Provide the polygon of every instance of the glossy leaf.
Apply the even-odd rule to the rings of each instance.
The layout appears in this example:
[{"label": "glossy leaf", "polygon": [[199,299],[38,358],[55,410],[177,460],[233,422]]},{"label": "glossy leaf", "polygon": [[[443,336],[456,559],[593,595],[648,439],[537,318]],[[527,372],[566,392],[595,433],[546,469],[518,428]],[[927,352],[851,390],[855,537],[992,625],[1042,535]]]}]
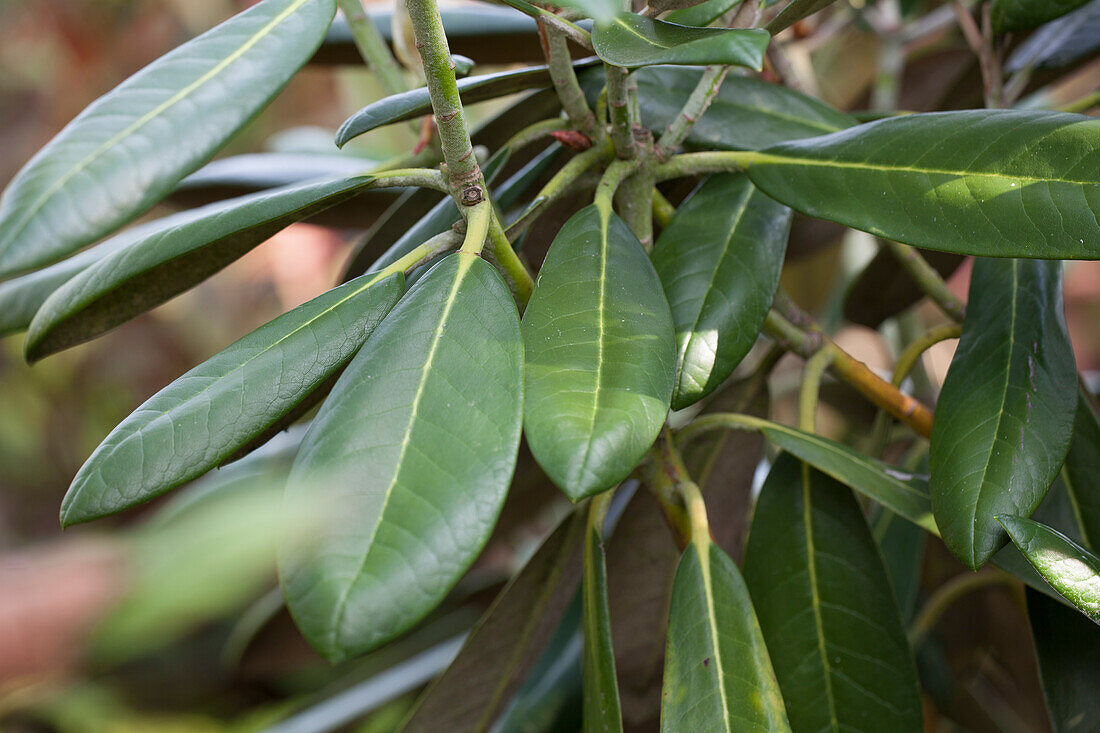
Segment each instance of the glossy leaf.
[{"label": "glossy leaf", "polygon": [[1035,69],[1061,68],[1100,49],[1100,1],[1092,0],[1073,12],[1044,25],[1014,49],[1006,64],[1006,70],[1013,73],[1029,67]]},{"label": "glossy leaf", "polygon": [[912,619],[921,585],[927,536],[919,526],[907,521],[887,509],[879,509],[871,526],[900,609],[902,620],[907,623]]},{"label": "glossy leaf", "polygon": [[991,13],[994,29],[998,32],[1004,32],[1028,30],[1060,17],[1078,8],[1090,0],[992,0]]},{"label": "glossy leaf", "polygon": [[573,501],[613,487],[631,472],[654,441],[665,419],[673,386],[675,342],[669,309],[653,267],[636,237],[621,219],[592,205],[576,213],[559,231],[542,266],[534,293],[522,319],[527,362],[526,375],[525,435],[536,460]]},{"label": "glossy leaf", "polygon": [[[585,17],[592,18],[601,23],[609,21],[622,12],[622,4],[615,0],[562,0],[554,4],[558,7],[574,11],[581,14]],[[533,5],[525,0],[501,0],[506,4],[530,15],[537,17],[548,12]]]},{"label": "glossy leaf", "polygon": [[582,659],[584,692],[583,709],[585,733],[612,733],[623,730],[611,632],[607,585],[606,558],[600,528],[590,525],[586,530],[584,556],[584,571],[582,589],[584,646]]},{"label": "glossy leaf", "polygon": [[652,259],[670,306],[677,340],[676,384],[672,400],[672,409],[682,409],[706,396],[724,382],[754,345],[777,289],[791,221],[790,210],[759,192],[743,174],[730,174],[710,177],[677,212],[655,243]]},{"label": "glossy leaf", "polygon": [[61,524],[67,526],[109,515],[144,502],[213,469],[272,428],[283,428],[282,422],[349,361],[403,293],[403,279],[400,275],[376,282],[376,276],[365,276],[326,293],[264,325],[177,379],[144,403],[110,433],[78,472],[61,506]]},{"label": "glossy leaf", "polygon": [[181,178],[201,166],[276,94],[319,45],[335,13],[334,0],[266,0],[155,61],[82,112],[22,169],[0,199],[0,278],[54,262],[86,246],[129,221],[163,198]]},{"label": "glossy leaf", "polygon": [[1036,592],[1027,590],[1027,608],[1047,709],[1054,733],[1096,733],[1100,728],[1100,700],[1095,693],[1100,687],[1100,666],[1094,662],[1100,658],[1100,630],[1073,610]]},{"label": "glossy leaf", "polygon": [[[336,137],[336,144],[341,147],[354,138],[379,127],[432,114],[430,97],[426,87],[420,87],[406,92],[381,99],[364,107],[347,119],[338,131]],[[463,105],[494,99],[525,90],[552,86],[548,68],[544,65],[464,78],[457,82]],[[573,63],[576,69],[586,68],[596,63],[597,59],[583,59]]]},{"label": "glossy leaf", "polygon": [[543,543],[523,568],[500,593],[473,630],[453,663],[426,691],[401,729],[403,733],[434,733],[440,730],[458,730],[484,733],[513,695],[542,654],[575,594],[581,574],[585,520],[583,512],[578,511],[567,517]]},{"label": "glossy leaf", "polygon": [[233,207],[211,206],[203,215],[174,227],[159,229],[94,263],[67,282],[47,299],[31,323],[26,342],[27,359],[32,361],[91,339],[164,302],[209,277],[289,225],[352,197],[372,183],[370,175],[298,186],[240,198]]},{"label": "glossy leaf", "polygon": [[1062,474],[1083,541],[1092,549],[1100,549],[1100,421],[1090,405],[1088,396],[1081,392],[1078,399],[1078,405],[1074,423],[1072,440],[1065,462]]},{"label": "glossy leaf", "polygon": [[246,193],[272,188],[294,185],[313,180],[355,176],[363,171],[376,167],[381,163],[349,154],[278,153],[255,153],[231,156],[213,161],[182,180],[176,188],[175,192],[192,192],[204,190]]},{"label": "glossy leaf", "polygon": [[782,30],[815,13],[820,11],[832,4],[835,0],[792,0],[766,27],[770,33],[777,34]]},{"label": "glossy leaf", "polygon": [[777,145],[753,157],[748,172],[754,183],[772,197],[804,213],[920,247],[981,256],[1065,259],[1100,258],[1100,229],[1095,225],[1100,212],[1100,119],[1062,113],[1001,110],[930,113],[884,119],[822,137]]},{"label": "glossy leaf", "polygon": [[1077,609],[1095,623],[1100,625],[1100,558],[1093,554],[1058,531],[1030,519],[1011,515],[999,515],[997,519],[1002,524],[1014,543],[1045,580]]},{"label": "glossy leaf", "polygon": [[692,6],[675,10],[669,13],[665,19],[669,22],[681,25],[694,26],[707,26],[742,3],[742,0],[707,0]]},{"label": "glossy leaf", "polygon": [[633,68],[658,64],[693,65],[720,64],[743,66],[759,71],[762,67],[764,53],[770,41],[770,35],[762,30],[707,28],[684,26],[628,13],[605,25],[597,25],[592,34],[593,45],[598,56],[610,65]]},{"label": "glossy leaf", "polygon": [[661,721],[661,730],[667,733],[687,731],[790,731],[783,700],[747,588],[733,561],[716,545],[709,541],[694,542],[686,549],[678,566],[672,590]]},{"label": "glossy leaf", "polygon": [[921,702],[914,664],[891,586],[860,508],[850,490],[785,453],[775,461],[757,502],[745,554],[744,574],[780,686],[792,730],[921,731]]},{"label": "glossy leaf", "polygon": [[978,569],[1007,541],[995,518],[999,513],[1030,515],[1039,505],[1059,472],[1068,450],[1077,402],[1077,382],[1073,353],[1064,321],[1062,295],[1062,265],[1058,262],[978,259],[972,273],[967,318],[938,402],[930,447],[930,491],[934,514],[948,548],[970,568]]},{"label": "glossy leaf", "polygon": [[516,308],[510,292],[492,266],[472,254],[460,253],[445,258],[411,288],[349,365],[310,428],[296,460],[287,491],[290,501],[318,502],[332,510],[312,544],[284,548],[280,559],[282,582],[289,609],[310,644],[332,661],[362,653],[405,631],[433,609],[474,560],[493,529],[513,473],[521,427],[523,353]]}]

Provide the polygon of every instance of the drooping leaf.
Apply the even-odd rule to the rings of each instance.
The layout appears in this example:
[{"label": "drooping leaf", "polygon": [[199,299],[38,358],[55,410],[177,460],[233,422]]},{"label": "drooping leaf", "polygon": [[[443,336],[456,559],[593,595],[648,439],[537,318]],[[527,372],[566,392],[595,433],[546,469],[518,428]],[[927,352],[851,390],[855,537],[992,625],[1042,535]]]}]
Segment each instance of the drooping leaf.
[{"label": "drooping leaf", "polygon": [[592,205],[576,213],[559,231],[544,262],[533,295],[523,317],[523,330],[527,361],[526,376],[525,435],[537,462],[573,501],[612,487],[631,472],[655,439],[666,417],[673,384],[675,341],[669,309],[653,267],[636,237],[621,219]]},{"label": "drooping leaf", "polygon": [[1100,666],[1094,662],[1100,657],[1100,631],[1079,614],[1055,601],[1029,589],[1027,593],[1027,609],[1048,713],[1054,733],[1096,733],[1100,728],[1100,700],[1095,693],[1100,687]]},{"label": "drooping leaf", "polygon": [[759,71],[762,67],[764,53],[770,41],[770,35],[762,30],[707,28],[684,26],[628,13],[605,25],[596,25],[592,35],[593,45],[598,56],[607,63],[616,66],[631,68],[661,64],[690,65],[723,64],[743,66]]},{"label": "drooping leaf", "polygon": [[281,578],[289,609],[308,641],[331,661],[364,652],[408,629],[435,606],[476,558],[494,526],[514,470],[521,425],[523,348],[516,309],[510,292],[492,266],[472,254],[460,253],[444,258],[397,304],[345,371],[311,427],[296,460],[286,495],[293,501],[319,502],[331,510],[317,537],[308,545],[284,548],[280,558]]},{"label": "drooping leaf", "polygon": [[1021,552],[1050,585],[1082,613],[1100,626],[1100,558],[1056,530],[1033,520],[1017,516],[1001,514],[997,518]]},{"label": "drooping leaf", "polygon": [[1067,14],[1090,1],[1088,0],[992,0],[991,13],[994,29],[998,32],[1022,31],[1031,29]]},{"label": "drooping leaf", "polygon": [[565,518],[522,569],[501,592],[470,635],[456,659],[422,696],[415,709],[401,729],[403,733],[433,733],[440,730],[459,730],[483,733],[506,705],[542,653],[573,597],[581,574],[585,516],[579,511]]},{"label": "drooping leaf", "polygon": [[583,622],[584,637],[583,664],[584,700],[583,704],[584,728],[585,733],[621,733],[623,727],[611,634],[610,615],[608,600],[606,560],[601,528],[590,524],[586,530],[584,552],[584,570],[582,586]]},{"label": "drooping leaf", "polygon": [[980,256],[1065,259],[1100,258],[1100,229],[1095,225],[1100,212],[1100,120],[1080,115],[1049,112],[979,110],[920,114],[884,119],[818,138],[781,144],[752,157],[748,175],[763,192],[801,212],[919,247]]},{"label": "drooping leaf", "polygon": [[922,712],[915,667],[891,586],[858,503],[847,488],[785,453],[775,461],[757,502],[745,554],[744,574],[785,702],[792,730],[921,731]]},{"label": "drooping leaf", "polygon": [[913,615],[922,578],[924,554],[927,536],[921,527],[907,521],[887,509],[880,509],[871,526],[900,609],[903,622],[909,623]]},{"label": "drooping leaf", "polygon": [[1080,392],[1071,443],[1063,469],[1063,477],[1072,508],[1084,543],[1093,549],[1100,549],[1100,461],[1100,421],[1090,405],[1088,396]]},{"label": "drooping leaf", "polygon": [[347,363],[404,292],[401,275],[376,282],[376,276],[365,276],[325,293],[266,324],[177,379],[148,400],[110,433],[78,472],[61,506],[62,527],[109,515],[144,502],[217,467],[273,426],[281,427],[281,422]]},{"label": "drooping leaf", "polygon": [[1006,70],[1013,73],[1029,67],[1035,69],[1061,68],[1100,49],[1100,1],[1092,0],[1080,8],[1043,26],[1016,47],[1011,54],[1006,64]]},{"label": "drooping leaf", "polygon": [[979,569],[1007,540],[994,518],[1001,513],[1029,515],[1038,507],[1056,477],[1068,451],[1077,403],[1077,382],[1073,353],[1063,316],[1062,265],[1058,261],[978,259],[973,267],[966,323],[939,399],[930,444],[930,491],[934,513],[946,546],[970,568]]},{"label": "drooping leaf", "polygon": [[741,4],[742,0],[706,0],[695,5],[675,10],[668,14],[665,19],[669,22],[681,25],[692,26],[706,26]]},{"label": "drooping leaf", "polygon": [[372,177],[364,176],[314,183],[243,197],[232,206],[211,206],[204,214],[176,226],[156,230],[101,259],[69,280],[47,299],[31,323],[26,342],[27,359],[32,361],[91,339],[164,302],[209,277],[289,225],[350,198],[372,183]]},{"label": "drooping leaf", "polygon": [[672,591],[661,718],[661,730],[667,733],[686,731],[790,731],[783,699],[745,583],[733,562],[718,546],[709,541],[693,542],[685,551],[677,568]]},{"label": "drooping leaf", "polygon": [[54,262],[80,249],[138,216],[166,195],[178,181],[206,161],[268,102],[315,51],[335,13],[334,0],[266,0],[163,56],[90,106],[66,127],[19,172],[0,200],[0,278]]},{"label": "drooping leaf", "polygon": [[315,180],[355,176],[363,171],[376,167],[380,162],[347,154],[276,153],[255,153],[231,156],[212,161],[181,181],[174,191],[192,193],[202,191],[240,195],[266,189],[293,185]]},{"label": "drooping leaf", "polygon": [[793,0],[765,27],[770,33],[777,34],[782,30],[815,13],[831,5],[835,0]]},{"label": "drooping leaf", "polygon": [[[341,147],[354,138],[378,127],[431,114],[432,110],[430,97],[426,86],[381,99],[364,107],[347,119],[337,132],[336,144]],[[458,81],[458,88],[464,105],[497,98],[525,90],[552,86],[548,67],[544,65],[470,77]],[[594,65],[599,60],[590,58],[574,62],[574,68],[581,69]]]},{"label": "drooping leaf", "polygon": [[743,173],[710,177],[681,207],[655,243],[652,259],[670,306],[677,340],[676,386],[672,397],[672,409],[682,409],[709,394],[727,379],[754,344],[777,289],[791,221],[791,210],[760,193]]}]

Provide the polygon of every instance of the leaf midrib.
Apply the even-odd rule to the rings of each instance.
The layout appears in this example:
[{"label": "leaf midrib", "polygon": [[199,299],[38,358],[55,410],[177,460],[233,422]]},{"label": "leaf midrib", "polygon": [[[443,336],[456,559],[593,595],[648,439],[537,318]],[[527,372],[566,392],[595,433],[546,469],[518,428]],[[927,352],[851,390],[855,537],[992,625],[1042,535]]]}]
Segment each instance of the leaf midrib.
[{"label": "leaf midrib", "polygon": [[700,566],[704,587],[704,594],[707,611],[707,618],[708,626],[712,640],[715,673],[718,679],[718,689],[721,705],[724,728],[728,733],[733,733],[732,723],[729,716],[730,707],[725,686],[725,669],[722,660],[714,599],[713,579],[711,572],[708,538],[698,537],[695,542],[695,548],[700,560]]},{"label": "leaf midrib", "polygon": [[70,181],[85,170],[97,159],[124,139],[133,134],[219,75],[268,35],[288,17],[311,0],[293,0],[292,4],[282,11],[232,53],[197,79],[119,132],[79,162],[65,174],[61,176],[24,210],[24,215],[12,229],[8,245],[3,251],[10,249],[10,242],[14,241],[47,202]]},{"label": "leaf midrib", "polygon": [[580,481],[588,467],[594,440],[596,422],[599,412],[600,400],[603,379],[604,343],[606,336],[605,314],[606,310],[606,280],[607,260],[610,243],[608,235],[610,224],[610,213],[601,208],[598,210],[601,226],[601,241],[599,267],[599,285],[597,309],[597,358],[592,410],[587,433],[589,437],[585,444],[585,451],[577,469],[576,480]]},{"label": "leaf midrib", "polygon": [[811,600],[811,607],[814,619],[818,650],[824,673],[825,692],[828,703],[829,715],[831,730],[840,731],[832,685],[832,672],[827,653],[820,600],[820,594],[817,576],[815,543],[812,524],[812,493],[810,489],[810,466],[805,462],[801,462],[802,478],[803,521],[806,540],[807,569],[810,584]]}]

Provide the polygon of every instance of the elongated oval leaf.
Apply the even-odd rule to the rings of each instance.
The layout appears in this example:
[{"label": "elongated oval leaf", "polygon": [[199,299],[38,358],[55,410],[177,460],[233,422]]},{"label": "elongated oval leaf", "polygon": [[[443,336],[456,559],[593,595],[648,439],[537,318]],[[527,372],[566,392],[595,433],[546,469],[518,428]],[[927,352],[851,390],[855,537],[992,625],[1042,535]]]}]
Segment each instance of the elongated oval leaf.
[{"label": "elongated oval leaf", "polygon": [[930,446],[930,491],[934,514],[948,548],[973,570],[981,567],[1007,540],[994,518],[1003,513],[1029,515],[1038,507],[1056,477],[1068,451],[1077,403],[1077,383],[1073,352],[1064,321],[1061,283],[1063,266],[1058,262],[978,259],[974,264],[967,316],[962,335],[939,398]]},{"label": "elongated oval leaf", "polygon": [[376,276],[364,276],[324,294],[266,324],[180,377],[148,400],[112,431],[79,471],[62,503],[61,520],[63,527],[94,519],[137,505],[201,475],[218,466],[293,411],[348,362],[404,291],[400,275],[377,282]]},{"label": "elongated oval leaf", "polygon": [[523,350],[516,307],[509,291],[492,266],[472,254],[458,253],[442,260],[410,289],[349,365],[313,423],[296,460],[287,491],[290,501],[321,502],[332,511],[312,545],[282,549],[281,579],[290,610],[303,634],[317,650],[333,661],[364,652],[408,629],[438,604],[479,553],[494,526],[512,476],[521,429]]},{"label": "elongated oval leaf", "polygon": [[1051,586],[1096,624],[1100,624],[1100,558],[1093,554],[1058,531],[1030,519],[1011,515],[1000,515],[996,518],[1004,527],[1013,541],[1027,559]]},{"label": "elongated oval leaf", "polygon": [[690,7],[680,8],[669,13],[665,19],[669,22],[681,25],[694,26],[706,26],[741,4],[742,0],[706,0]]},{"label": "elongated oval leaf", "polygon": [[781,693],[745,583],[732,560],[714,543],[708,541],[689,545],[678,564],[672,590],[660,729],[666,733],[679,733],[683,731],[711,731],[729,733],[740,731],[790,731]]},{"label": "elongated oval leaf", "polygon": [[915,667],[890,583],[860,508],[849,489],[785,453],[776,460],[757,501],[745,554],[745,577],[794,730],[903,731],[920,731],[922,712]]},{"label": "elongated oval leaf", "polygon": [[[615,0],[561,0],[555,6],[575,11],[600,23],[605,23],[614,18],[622,12],[622,4]],[[548,12],[524,0],[501,0],[506,4],[532,16],[537,17]]]},{"label": "elongated oval leaf", "polygon": [[335,13],[334,0],[266,0],[157,60],[85,110],[32,159],[14,179],[0,201],[0,278],[53,262],[89,244],[139,215],[167,194],[178,181],[204,163],[287,83],[318,47]]},{"label": "elongated oval leaf", "polygon": [[1078,613],[1032,590],[1027,590],[1027,609],[1048,713],[1054,733],[1096,733],[1100,719],[1100,700],[1095,693],[1100,687],[1100,666],[1094,662],[1100,657],[1100,631]]},{"label": "elongated oval leaf", "polygon": [[628,13],[605,25],[597,25],[593,31],[592,38],[597,55],[607,63],[620,67],[633,68],[658,64],[693,65],[719,64],[743,66],[759,71],[762,67],[764,53],[770,41],[770,35],[762,30],[703,28],[680,25]]},{"label": "elongated oval leaf", "polygon": [[500,593],[473,630],[453,663],[426,691],[401,729],[402,733],[434,733],[441,730],[467,731],[484,733],[511,698],[542,654],[575,594],[581,574],[585,520],[583,512],[578,511],[567,517],[543,543],[523,568]]},{"label": "elongated oval leaf", "polygon": [[537,461],[560,488],[574,501],[609,488],[626,477],[650,447],[666,417],[673,384],[675,341],[668,305],[647,254],[625,223],[612,213],[603,214],[594,204],[579,211],[559,231],[543,264],[534,293],[523,317],[523,332],[527,358],[525,422],[526,439]]},{"label": "elongated oval leaf", "polygon": [[[336,137],[336,144],[341,147],[354,138],[378,127],[431,114],[432,110],[430,97],[426,87],[422,87],[381,99],[364,107],[347,119],[338,131]],[[465,78],[458,81],[458,88],[463,104],[470,104],[504,96],[528,89],[542,88],[552,86],[548,67],[543,65]],[[597,59],[583,59],[573,63],[576,69],[586,68],[597,63]]]},{"label": "elongated oval leaf", "polygon": [[748,172],[754,183],[772,197],[804,213],[920,247],[981,256],[1065,259],[1100,257],[1100,135],[1100,119],[1062,113],[1013,111],[962,111],[911,115],[881,120],[822,137],[777,145],[753,157]]},{"label": "elongated oval leaf", "polygon": [[770,33],[777,34],[782,30],[796,23],[804,18],[825,8],[832,4],[835,0],[792,0],[766,27]]},{"label": "elongated oval leaf", "polygon": [[582,610],[584,642],[582,661],[584,733],[621,733],[623,727],[612,642],[606,571],[606,559],[602,536],[599,527],[588,526],[585,539]]},{"label": "elongated oval leaf", "polygon": [[1090,405],[1089,398],[1082,390],[1079,394],[1071,445],[1064,464],[1062,476],[1082,539],[1086,545],[1094,550],[1100,548],[1100,421]]},{"label": "elongated oval leaf", "polygon": [[212,205],[203,215],[176,226],[156,230],[99,260],[69,280],[46,300],[30,325],[25,346],[28,360],[32,361],[93,338],[162,303],[206,279],[287,226],[352,197],[372,182],[370,175],[315,183],[240,198],[233,206]]},{"label": "elongated oval leaf", "polygon": [[993,0],[991,13],[995,31],[1002,32],[1028,30],[1060,17],[1086,4],[1090,0]]},{"label": "elongated oval leaf", "polygon": [[1006,70],[1013,73],[1029,67],[1036,69],[1057,68],[1063,67],[1100,49],[1100,2],[1093,0],[1077,10],[1043,26],[1015,48],[1006,63]]},{"label": "elongated oval leaf", "polygon": [[231,156],[213,161],[182,180],[176,188],[177,192],[192,192],[205,190],[247,193],[265,189],[294,185],[313,180],[355,176],[363,171],[378,166],[379,162],[347,154],[281,153],[256,153]]},{"label": "elongated oval leaf", "polygon": [[676,385],[672,400],[672,409],[682,409],[709,394],[723,382],[754,345],[777,288],[791,222],[791,210],[759,192],[742,173],[710,177],[679,210],[657,241],[651,257],[670,305],[677,341]]}]

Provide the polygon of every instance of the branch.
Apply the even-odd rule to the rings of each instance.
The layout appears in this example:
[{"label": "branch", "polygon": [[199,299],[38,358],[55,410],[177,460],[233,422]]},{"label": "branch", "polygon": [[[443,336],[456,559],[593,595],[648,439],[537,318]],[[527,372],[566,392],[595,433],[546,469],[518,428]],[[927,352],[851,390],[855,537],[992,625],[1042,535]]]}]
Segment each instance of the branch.
[{"label": "branch", "polygon": [[678,115],[658,141],[655,151],[659,160],[666,160],[678,149],[694,127],[696,123],[711,105],[729,71],[729,66],[707,66],[699,81]]},{"label": "branch", "polygon": [[965,305],[951,293],[942,277],[920,254],[915,248],[889,240],[881,240],[921,289],[927,295],[949,316],[958,323],[965,319]]},{"label": "branch", "polygon": [[626,69],[605,63],[607,94],[607,101],[611,127],[611,137],[617,156],[621,159],[627,160],[635,157],[636,151],[626,83],[628,74]]},{"label": "branch", "polygon": [[408,87],[399,67],[383,37],[370,17],[364,10],[361,0],[336,0],[346,18],[356,46],[363,58],[374,71],[387,95],[393,95],[408,91]]},{"label": "branch", "polygon": [[565,35],[559,28],[552,27],[541,17],[539,23],[540,34],[544,42],[544,50],[552,83],[567,115],[575,128],[592,138],[603,131],[597,129],[595,117],[588,105],[583,91],[580,86],[573,66]]},{"label": "branch", "polygon": [[759,159],[759,154],[752,151],[709,151],[676,155],[655,168],[656,181],[660,182],[671,179],[711,173],[732,172],[742,172],[755,160]]}]

